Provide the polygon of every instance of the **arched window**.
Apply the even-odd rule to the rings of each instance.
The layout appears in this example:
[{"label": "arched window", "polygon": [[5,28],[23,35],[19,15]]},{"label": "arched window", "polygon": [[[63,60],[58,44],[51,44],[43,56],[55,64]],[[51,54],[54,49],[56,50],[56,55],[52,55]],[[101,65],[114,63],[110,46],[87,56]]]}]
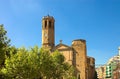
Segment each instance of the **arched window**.
[{"label": "arched window", "polygon": [[50,29],[52,25],[50,24],[52,24],[50,20],[49,23],[49,27]]},{"label": "arched window", "polygon": [[47,21],[45,21],[45,29],[47,26]]}]

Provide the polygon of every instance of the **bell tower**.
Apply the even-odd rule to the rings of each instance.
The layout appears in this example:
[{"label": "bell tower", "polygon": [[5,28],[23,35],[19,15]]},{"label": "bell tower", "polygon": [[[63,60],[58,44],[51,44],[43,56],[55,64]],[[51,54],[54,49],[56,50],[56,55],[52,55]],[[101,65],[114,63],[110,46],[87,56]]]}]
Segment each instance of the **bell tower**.
[{"label": "bell tower", "polygon": [[51,49],[56,45],[54,43],[55,39],[54,41],[55,36],[54,35],[54,23],[55,21],[53,17],[48,15],[46,17],[45,15],[42,19],[42,47],[48,48]]}]

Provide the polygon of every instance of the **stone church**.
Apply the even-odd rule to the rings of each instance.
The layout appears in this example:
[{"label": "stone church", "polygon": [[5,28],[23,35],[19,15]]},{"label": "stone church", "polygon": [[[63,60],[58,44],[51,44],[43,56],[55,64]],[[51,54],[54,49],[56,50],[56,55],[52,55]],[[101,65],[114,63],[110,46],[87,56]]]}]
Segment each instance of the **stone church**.
[{"label": "stone church", "polygon": [[48,15],[49,16],[44,16],[42,19],[42,47],[48,48],[52,51],[57,50],[64,55],[65,59],[65,61],[69,63],[75,67],[76,68],[75,72],[75,76],[78,78],[83,79],[94,79],[95,69],[95,59],[92,57],[87,56],[86,40],[82,39],[79,39],[73,40],[71,46],[66,45],[61,42],[57,45],[55,47],[55,25],[54,27],[55,19],[53,17]]}]

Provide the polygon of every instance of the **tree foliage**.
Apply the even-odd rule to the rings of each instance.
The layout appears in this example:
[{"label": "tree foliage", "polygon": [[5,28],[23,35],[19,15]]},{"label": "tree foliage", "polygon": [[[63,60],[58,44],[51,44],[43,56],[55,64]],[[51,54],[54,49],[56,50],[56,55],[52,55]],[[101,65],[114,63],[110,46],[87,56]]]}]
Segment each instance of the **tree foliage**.
[{"label": "tree foliage", "polygon": [[5,58],[6,52],[7,54],[7,48],[8,50],[10,40],[8,39],[6,35],[7,31],[4,29],[3,25],[0,25],[0,69],[4,64]]},{"label": "tree foliage", "polygon": [[94,79],[98,79],[97,76],[97,71],[95,71]]},{"label": "tree foliage", "polygon": [[16,54],[11,53],[10,55],[11,56],[7,58],[5,62],[5,68],[2,69],[2,73],[4,74],[7,79],[9,78],[22,79],[62,79],[60,78],[65,77],[67,79],[72,79],[73,73],[72,75],[73,71],[72,65],[71,67],[68,63],[64,62],[64,56],[57,51],[56,51],[51,54],[50,54],[49,50],[46,50],[42,48],[38,48],[36,45],[35,47],[30,49],[31,50],[27,50],[24,48],[19,48]]}]

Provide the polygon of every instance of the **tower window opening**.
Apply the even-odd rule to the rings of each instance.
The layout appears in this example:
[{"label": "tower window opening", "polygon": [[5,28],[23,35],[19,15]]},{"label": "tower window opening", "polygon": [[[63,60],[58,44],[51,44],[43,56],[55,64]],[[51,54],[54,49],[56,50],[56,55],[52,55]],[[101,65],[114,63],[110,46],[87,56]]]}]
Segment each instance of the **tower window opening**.
[{"label": "tower window opening", "polygon": [[47,26],[47,21],[45,21],[45,29]]},{"label": "tower window opening", "polygon": [[50,24],[52,24],[50,20],[49,23],[49,27],[50,29],[52,25]]}]

